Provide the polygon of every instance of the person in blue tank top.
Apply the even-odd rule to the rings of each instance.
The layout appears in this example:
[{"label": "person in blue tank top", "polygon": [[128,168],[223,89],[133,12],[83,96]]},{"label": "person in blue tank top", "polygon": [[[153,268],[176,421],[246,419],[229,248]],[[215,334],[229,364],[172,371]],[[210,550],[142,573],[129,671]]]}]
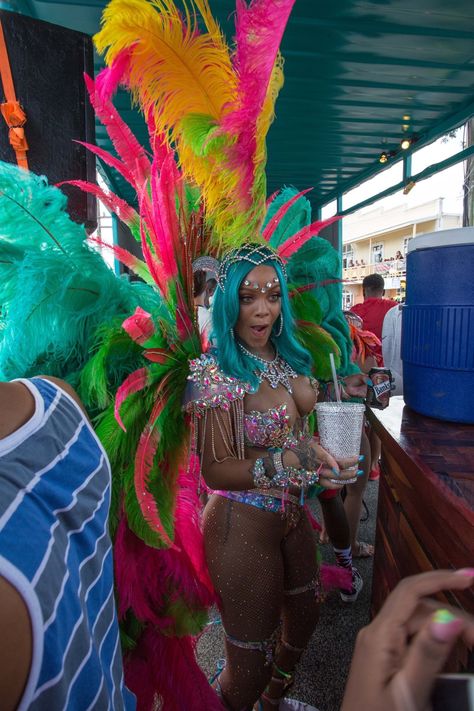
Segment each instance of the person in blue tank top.
[{"label": "person in blue tank top", "polygon": [[73,711],[97,710],[130,711],[135,710],[135,698],[124,686],[122,660],[114,598],[112,549],[107,527],[110,498],[110,466],[106,455],[74,391],[65,383],[50,377],[27,379],[0,383],[0,629],[3,635],[0,650],[0,696],[2,709]]}]

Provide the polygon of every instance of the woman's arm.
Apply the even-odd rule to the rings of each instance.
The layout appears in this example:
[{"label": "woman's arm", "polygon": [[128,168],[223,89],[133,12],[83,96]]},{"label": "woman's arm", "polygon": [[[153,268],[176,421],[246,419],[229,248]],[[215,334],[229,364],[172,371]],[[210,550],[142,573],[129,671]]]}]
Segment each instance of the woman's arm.
[{"label": "woman's arm", "polygon": [[[231,411],[213,407],[200,422],[199,435],[202,474],[207,485],[212,489],[238,491],[256,488],[255,475],[257,458],[262,461],[269,487],[272,477],[278,473],[273,454],[265,450],[247,450],[242,458],[243,442],[237,440],[241,425],[236,423]],[[346,470],[357,463],[356,459],[337,461],[312,438],[309,438],[293,449],[285,449],[281,454],[282,466],[309,471],[319,471],[319,482],[322,487],[337,489],[342,488],[346,479],[350,479],[354,473]],[[340,484],[333,484],[334,477],[340,478]]]}]

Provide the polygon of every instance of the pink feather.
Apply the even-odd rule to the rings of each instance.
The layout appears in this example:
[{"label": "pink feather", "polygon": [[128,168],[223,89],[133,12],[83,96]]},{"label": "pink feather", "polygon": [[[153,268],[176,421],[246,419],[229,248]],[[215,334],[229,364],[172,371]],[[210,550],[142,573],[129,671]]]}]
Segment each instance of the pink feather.
[{"label": "pink feather", "polygon": [[[117,153],[127,167],[132,178],[132,183],[136,191],[140,190],[150,175],[151,165],[145,150],[139,143],[130,129],[122,119],[112,103],[110,91],[112,86],[116,88],[117,77],[122,71],[126,58],[122,53],[116,60],[111,68],[104,68],[97,78],[96,83],[86,75],[84,77],[87,88],[89,92],[90,100],[97,116],[105,127]],[[107,86],[107,92],[103,90]]]},{"label": "pink feather", "polygon": [[149,283],[154,283],[151,278],[145,262],[136,257],[127,250],[117,245],[108,244],[98,237],[89,237],[87,240],[88,243],[99,245],[103,249],[108,249],[112,251],[117,260],[123,264],[146,282]]},{"label": "pink feather", "polygon": [[179,338],[184,341],[191,337],[195,331],[184,296],[181,283],[177,281],[176,286],[176,297],[177,301],[176,312],[176,322]]},{"label": "pink feather", "polygon": [[156,331],[151,314],[150,314],[139,307],[137,307],[134,313],[123,322],[122,326],[124,329],[132,339],[139,344],[142,345],[152,337]]},{"label": "pink feather", "polygon": [[169,154],[170,150],[167,144],[166,136],[158,131],[156,127],[155,116],[154,109],[156,108],[152,105],[150,105],[146,119],[150,144],[154,159],[154,161],[159,168],[161,168],[162,164]]},{"label": "pink feather", "polygon": [[270,219],[262,233],[262,237],[268,242],[270,241],[273,234],[275,230],[279,224],[281,220],[290,208],[300,197],[304,195],[308,192],[312,190],[312,188],[308,188],[298,193],[281,206],[277,211],[274,216]]},{"label": "pink feather", "polygon": [[159,549],[148,546],[129,529],[124,515],[119,523],[114,546],[115,575],[118,603],[118,613],[120,621],[131,611],[146,627],[135,648],[124,657],[126,684],[137,696],[139,711],[152,711],[156,703],[156,693],[167,710],[177,709],[184,711],[194,708],[222,711],[216,696],[196,663],[194,650],[195,640],[188,636],[182,637],[170,636],[174,623],[166,613],[167,602],[176,598],[182,598],[192,607],[207,608],[216,601],[205,563],[203,541],[198,518],[198,505],[194,479],[181,472],[179,477],[180,487],[178,496],[176,520],[176,534],[181,544],[181,550]]},{"label": "pink feather", "polygon": [[224,119],[222,127],[224,132],[237,137],[237,141],[229,150],[230,166],[240,167],[242,174],[242,189],[240,197],[246,207],[250,207],[252,199],[252,188],[257,140],[258,121],[268,90],[272,73],[284,30],[295,0],[253,0],[249,6],[244,0],[236,0],[236,50],[234,60],[234,66],[239,76],[238,102]]},{"label": "pink feather", "polygon": [[323,229],[340,219],[340,216],[336,215],[326,220],[320,221],[316,221],[309,225],[304,227],[296,233],[290,238],[278,247],[277,252],[282,259],[287,259],[297,251],[310,239],[318,234]]},{"label": "pink feather", "polygon": [[199,584],[204,586],[211,596],[210,600],[205,598],[201,601],[207,606],[217,602],[217,597],[209,575],[205,554],[200,515],[201,505],[197,491],[196,480],[193,467],[189,465],[189,470],[181,467],[178,478],[178,490],[175,514],[176,542],[188,557]]},{"label": "pink feather", "polygon": [[71,180],[69,181],[63,181],[57,184],[57,188],[65,184],[74,186],[79,188],[85,192],[95,195],[106,207],[117,215],[121,221],[131,227],[139,224],[139,217],[135,210],[125,201],[117,196],[113,193],[104,191],[101,187],[93,183],[80,180]]},{"label": "pink feather", "polygon": [[323,563],[320,568],[320,574],[322,587],[324,592],[328,593],[333,589],[337,589],[350,590],[352,586],[352,575],[350,570],[335,565],[331,565]]},{"label": "pink feather", "polygon": [[127,431],[120,417],[120,407],[129,395],[143,390],[149,383],[149,371],[145,368],[141,368],[130,374],[124,381],[117,391],[115,399],[114,412],[115,417],[120,427],[125,431]]},{"label": "pink feather", "polygon": [[[137,696],[137,711],[152,711],[157,708],[173,711],[224,711],[224,708],[195,659],[195,644],[191,637],[166,637],[149,625],[142,636],[136,649],[124,657],[125,677],[126,686]],[[158,692],[158,705],[155,696]]]},{"label": "pink feather", "polygon": [[152,234],[148,228],[148,224],[151,222],[149,213],[150,209],[149,198],[146,185],[139,194],[140,208],[140,213],[145,217],[140,223],[141,246],[143,254],[151,275],[157,286],[163,295],[167,296],[169,288],[169,283],[162,265],[150,247],[149,240],[153,243]]},{"label": "pink feather", "polygon": [[134,484],[138,502],[145,520],[151,529],[158,534],[166,546],[176,548],[166,532],[161,521],[157,504],[153,495],[148,488],[148,478],[153,465],[156,451],[160,438],[160,431],[155,425],[158,418],[166,404],[165,387],[167,379],[165,375],[161,382],[157,394],[154,406],[150,417],[140,437],[135,458]]},{"label": "pink feather", "polygon": [[153,222],[154,243],[155,249],[160,258],[167,280],[175,280],[178,270],[174,249],[179,241],[179,227],[176,216],[176,194],[174,189],[176,174],[176,166],[173,154],[170,153],[164,160],[160,174],[155,163],[152,168],[151,188],[152,192],[151,215]]},{"label": "pink feather", "polygon": [[95,155],[107,165],[108,165],[117,171],[128,182],[134,187],[134,179],[130,170],[125,164],[110,153],[93,144],[81,141],[74,141],[79,144],[82,145]]}]

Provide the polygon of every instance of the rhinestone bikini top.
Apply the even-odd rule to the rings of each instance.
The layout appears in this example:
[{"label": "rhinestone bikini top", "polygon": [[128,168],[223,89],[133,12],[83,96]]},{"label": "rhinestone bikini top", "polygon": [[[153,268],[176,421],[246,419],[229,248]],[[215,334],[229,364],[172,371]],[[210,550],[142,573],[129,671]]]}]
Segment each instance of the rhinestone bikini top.
[{"label": "rhinestone bikini top", "polygon": [[244,414],[245,445],[266,448],[290,448],[296,445],[308,432],[308,416],[298,418],[294,424],[290,423],[290,418],[286,402],[278,407],[272,408],[264,412],[254,411]]}]

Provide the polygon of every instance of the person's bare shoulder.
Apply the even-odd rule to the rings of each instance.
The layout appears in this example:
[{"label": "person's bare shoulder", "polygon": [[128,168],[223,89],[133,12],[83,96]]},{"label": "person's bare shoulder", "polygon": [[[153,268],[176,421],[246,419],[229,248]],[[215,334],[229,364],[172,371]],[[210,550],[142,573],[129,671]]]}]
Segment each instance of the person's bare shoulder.
[{"label": "person's bare shoulder", "polygon": [[2,633],[2,642],[0,646],[0,695],[2,711],[12,711],[17,708],[23,694],[28,679],[32,655],[32,636],[30,618],[25,602],[15,587],[0,575],[0,629]]}]

